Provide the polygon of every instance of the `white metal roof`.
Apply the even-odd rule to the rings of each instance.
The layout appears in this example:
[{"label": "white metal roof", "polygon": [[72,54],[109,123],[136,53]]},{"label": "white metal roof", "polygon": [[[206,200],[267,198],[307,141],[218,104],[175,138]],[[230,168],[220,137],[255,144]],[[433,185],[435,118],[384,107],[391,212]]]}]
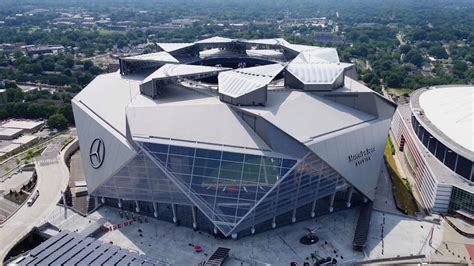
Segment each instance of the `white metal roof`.
[{"label": "white metal roof", "polygon": [[474,151],[474,86],[452,86],[446,87],[434,88],[422,93],[419,98],[420,107],[422,108],[426,117],[440,130],[447,136],[455,142],[464,147],[472,152]]},{"label": "white metal roof", "polygon": [[22,120],[11,120],[6,123],[2,124],[1,127],[8,128],[17,128],[29,130],[33,129],[44,124],[44,121],[40,121]]},{"label": "white metal roof", "polygon": [[273,78],[281,72],[285,66],[281,64],[272,64],[268,65],[246,68],[223,72],[219,74],[218,79],[219,93],[233,97],[239,97],[262,87],[266,85],[271,82]]},{"label": "white metal roof", "polygon": [[268,49],[253,49],[249,50],[246,50],[247,55],[250,56],[262,57],[267,58],[271,58],[271,59],[283,61],[284,60],[284,56],[283,53],[278,50]]},{"label": "white metal roof", "polygon": [[299,53],[305,51],[319,48],[319,47],[307,45],[293,44],[287,42],[284,44],[282,44],[282,47]]},{"label": "white metal roof", "polygon": [[215,67],[195,65],[175,64],[165,64],[157,70],[148,76],[142,81],[145,83],[155,79],[161,79],[171,77],[190,75],[197,74],[201,74],[224,71],[225,70],[229,70],[229,68]]},{"label": "white metal roof", "polygon": [[287,41],[281,38],[276,38],[274,39],[263,39],[247,40],[243,41],[250,44],[273,45],[287,45],[288,43]]},{"label": "white metal roof", "polygon": [[301,62],[306,63],[319,63],[324,62],[335,63],[339,63],[339,57],[336,49],[334,48],[312,48],[314,49],[304,51],[299,54],[296,58],[292,60],[292,62],[299,63]]},{"label": "white metal roof", "polygon": [[214,36],[216,37],[213,37],[205,39],[195,42],[195,44],[209,44],[222,43],[226,43],[231,42],[234,40],[227,38],[218,36]]},{"label": "white metal roof", "polygon": [[124,136],[126,132],[125,113],[126,106],[131,102],[132,98],[139,94],[139,86],[145,75],[131,75],[123,76],[118,72],[106,74],[98,76],[78,94],[75,96],[74,101],[81,103],[100,117],[116,130]]},{"label": "white metal roof", "polygon": [[194,43],[157,43],[157,44],[160,48],[166,52],[171,52],[179,50],[190,47],[194,45]]},{"label": "white metal roof", "polygon": [[124,58],[123,60],[130,61],[154,61],[161,62],[178,63],[179,61],[171,55],[168,53],[163,51],[161,52],[160,52],[145,54],[134,56]]},{"label": "white metal roof", "polygon": [[[168,139],[173,139],[177,141],[195,142],[202,143],[231,146],[235,148],[261,150],[271,150],[259,136],[227,105],[221,102],[218,98],[207,96],[201,93],[188,89],[177,86],[168,90],[169,95],[165,95],[161,98],[153,101],[139,94],[131,105],[127,108],[127,117],[130,124],[131,133],[135,137],[152,137]],[[149,126],[151,125],[161,125],[159,126]]]},{"label": "white metal roof", "polygon": [[21,146],[21,144],[13,143],[11,144],[10,144],[4,147],[0,148],[0,153],[8,153],[13,151],[17,149]]},{"label": "white metal roof", "polygon": [[5,128],[1,127],[0,130],[0,136],[8,137],[12,137],[13,136],[21,133],[25,129],[15,128]]},{"label": "white metal roof", "polygon": [[40,137],[32,135],[24,135],[17,139],[12,141],[13,143],[22,144],[27,144],[36,140]]},{"label": "white metal roof", "polygon": [[261,116],[301,142],[305,142],[330,133],[334,133],[352,126],[359,125],[371,120],[376,119],[376,117],[324,98],[300,91],[294,90],[274,91],[270,90],[268,93],[266,107],[256,106],[238,107]]},{"label": "white metal roof", "polygon": [[332,84],[339,77],[344,74],[344,66],[336,64],[330,63],[293,63],[293,62],[288,65],[287,70],[290,72],[302,82],[306,84]]}]

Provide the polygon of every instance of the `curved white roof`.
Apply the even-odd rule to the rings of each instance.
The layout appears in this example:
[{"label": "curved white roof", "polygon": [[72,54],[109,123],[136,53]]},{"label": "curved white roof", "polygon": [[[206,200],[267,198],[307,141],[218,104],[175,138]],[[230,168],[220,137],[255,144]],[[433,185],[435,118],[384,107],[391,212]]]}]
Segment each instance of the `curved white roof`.
[{"label": "curved white roof", "polygon": [[426,117],[441,131],[453,141],[471,151],[474,151],[474,86],[451,86],[449,87],[435,88],[422,93],[419,98],[420,107],[422,108]]},{"label": "curved white roof", "polygon": [[293,74],[305,84],[332,84],[339,76],[343,75],[344,70],[344,66],[336,64],[328,63],[293,63],[293,62],[288,65],[287,70]]},{"label": "curved white roof", "polygon": [[163,51],[161,52],[160,52],[145,54],[134,56],[124,58],[123,60],[130,61],[154,61],[163,62],[178,63],[179,61],[171,55],[168,53]]},{"label": "curved white roof", "polygon": [[219,93],[233,97],[239,97],[246,94],[265,86],[273,80],[283,69],[286,65],[278,64],[270,64],[272,65],[267,65],[247,68],[234,70],[232,71],[221,72],[218,77]]},{"label": "curved white roof", "polygon": [[161,67],[148,76],[142,81],[145,83],[155,79],[162,79],[172,77],[176,77],[196,74],[200,74],[224,71],[225,70],[229,70],[229,68],[215,67],[195,65],[175,64],[166,64]]}]

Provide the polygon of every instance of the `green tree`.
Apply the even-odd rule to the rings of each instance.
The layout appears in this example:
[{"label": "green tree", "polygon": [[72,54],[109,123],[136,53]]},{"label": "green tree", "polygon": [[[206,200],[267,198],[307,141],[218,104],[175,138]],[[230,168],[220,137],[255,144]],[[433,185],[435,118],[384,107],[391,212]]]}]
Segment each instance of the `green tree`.
[{"label": "green tree", "polygon": [[429,49],[429,54],[433,56],[438,59],[447,59],[449,57],[445,50],[442,46],[434,46]]},{"label": "green tree", "polygon": [[47,123],[49,128],[52,129],[62,130],[67,129],[68,123],[67,119],[65,118],[63,114],[61,114],[57,113],[50,116]]},{"label": "green tree", "polygon": [[393,88],[397,88],[401,87],[401,80],[399,76],[393,73],[389,75],[387,79],[387,84],[388,86]]},{"label": "green tree", "polygon": [[419,67],[421,67],[421,66],[423,62],[423,58],[421,54],[417,51],[413,49],[406,54],[406,61],[411,63]]}]

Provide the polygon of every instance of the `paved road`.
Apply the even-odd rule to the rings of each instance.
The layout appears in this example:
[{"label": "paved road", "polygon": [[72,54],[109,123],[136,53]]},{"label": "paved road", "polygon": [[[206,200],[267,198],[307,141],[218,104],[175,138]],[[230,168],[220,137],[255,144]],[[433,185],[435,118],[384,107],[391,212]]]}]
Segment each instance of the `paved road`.
[{"label": "paved road", "polygon": [[[36,188],[40,191],[40,195],[32,207],[29,207],[25,204],[0,228],[0,263],[3,261],[9,250],[31,230],[35,226],[40,224],[55,207],[61,196],[61,192],[65,190],[67,186],[69,178],[69,172],[63,160],[55,160],[55,163],[45,164],[36,163],[37,167],[38,182]],[[62,154],[57,156],[62,156]]]}]

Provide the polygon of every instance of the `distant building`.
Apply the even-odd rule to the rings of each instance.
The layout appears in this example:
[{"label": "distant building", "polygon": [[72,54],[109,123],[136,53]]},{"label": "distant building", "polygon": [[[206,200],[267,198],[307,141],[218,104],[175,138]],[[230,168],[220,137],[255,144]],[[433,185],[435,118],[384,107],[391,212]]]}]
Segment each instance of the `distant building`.
[{"label": "distant building", "polygon": [[13,139],[12,143],[19,144],[25,147],[25,146],[28,147],[38,142],[39,138],[38,136],[30,135],[24,135],[14,140]]},{"label": "distant building", "polygon": [[430,212],[454,214],[458,212],[474,216],[474,117],[472,112],[474,104],[474,86],[459,85],[439,86],[419,89],[411,95],[409,104],[399,106],[394,116],[391,128],[399,150],[402,154],[406,164],[415,178],[415,188],[421,197],[423,206]]},{"label": "distant building", "polygon": [[1,125],[0,126],[1,127],[6,128],[19,129],[24,130],[25,133],[33,133],[39,130],[45,123],[44,121],[21,120],[20,120],[11,120]]},{"label": "distant building", "polygon": [[60,45],[28,45],[26,46],[25,47],[25,51],[29,54],[33,55],[52,54],[57,54],[63,52],[64,52],[64,46]]},{"label": "distant building", "polygon": [[16,138],[22,134],[23,133],[23,129],[11,128],[0,127],[0,139],[3,140],[12,140]]}]

